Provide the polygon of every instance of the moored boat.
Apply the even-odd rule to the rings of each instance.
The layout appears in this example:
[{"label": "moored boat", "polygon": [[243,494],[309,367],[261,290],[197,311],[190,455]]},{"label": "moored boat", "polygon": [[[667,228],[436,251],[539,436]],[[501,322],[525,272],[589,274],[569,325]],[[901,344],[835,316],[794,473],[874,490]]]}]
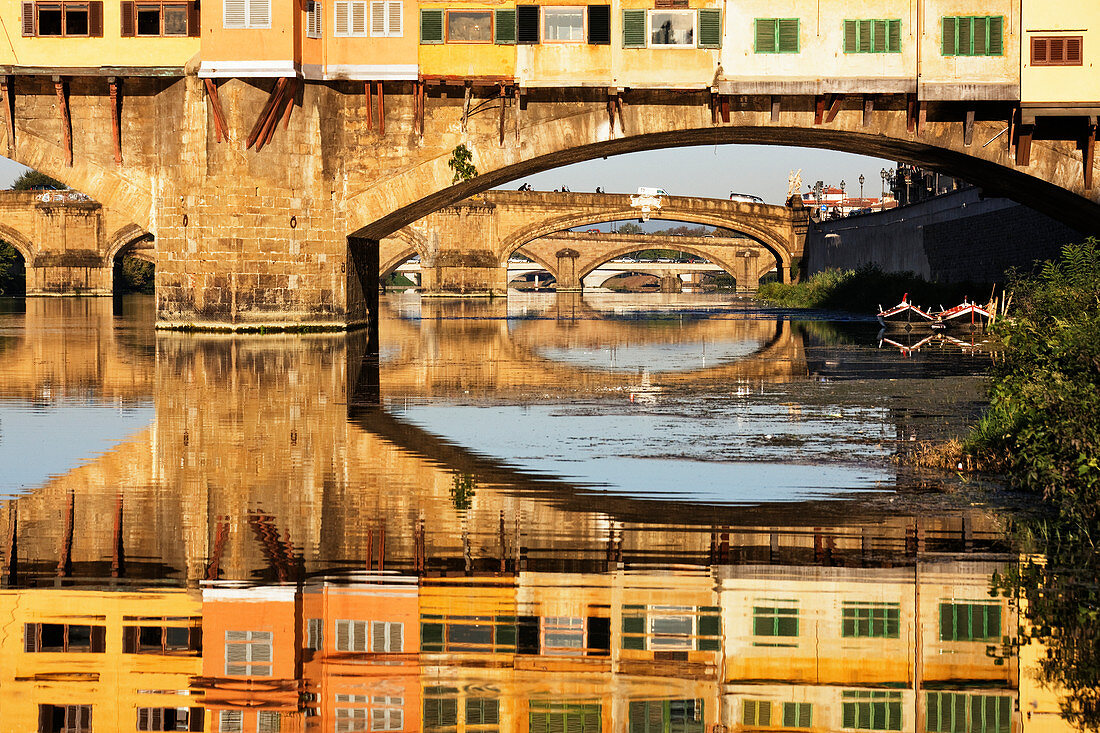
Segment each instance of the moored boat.
[{"label": "moored boat", "polygon": [[883,310],[880,305],[880,311],[877,316],[879,322],[885,329],[909,331],[916,329],[923,329],[932,328],[934,324],[933,316],[919,307],[912,304],[908,301],[908,293],[906,293],[899,304],[891,308]]},{"label": "moored boat", "polygon": [[993,319],[990,311],[983,307],[964,299],[963,303],[952,308],[943,310],[935,315],[937,322],[943,324],[947,329],[977,332],[984,330],[985,326]]}]

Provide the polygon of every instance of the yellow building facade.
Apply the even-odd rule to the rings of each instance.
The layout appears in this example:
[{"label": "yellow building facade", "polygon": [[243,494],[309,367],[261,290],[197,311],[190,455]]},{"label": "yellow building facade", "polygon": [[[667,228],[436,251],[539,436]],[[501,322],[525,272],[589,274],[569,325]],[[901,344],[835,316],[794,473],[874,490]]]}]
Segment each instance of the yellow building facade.
[{"label": "yellow building facade", "polygon": [[1036,0],[1022,0],[1021,103],[1025,120],[1036,116],[1087,115],[1100,116],[1100,66],[1097,62],[1097,53],[1100,48],[1100,4],[1091,2],[1077,3],[1053,3]]}]

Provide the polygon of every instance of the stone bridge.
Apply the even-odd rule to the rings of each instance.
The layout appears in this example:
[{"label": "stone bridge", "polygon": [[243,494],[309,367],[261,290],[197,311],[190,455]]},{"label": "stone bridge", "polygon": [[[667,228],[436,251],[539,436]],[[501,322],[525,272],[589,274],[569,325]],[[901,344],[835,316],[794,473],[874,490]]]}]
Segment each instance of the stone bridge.
[{"label": "stone bridge", "polygon": [[[1093,144],[1081,144],[1088,130],[1055,126],[1041,139],[1017,123],[1020,108],[1012,102],[975,103],[964,99],[920,100],[909,94],[846,90],[841,93],[734,93],[722,88],[597,90],[582,87],[524,91],[498,84],[387,82],[383,124],[373,124],[362,83],[301,81],[275,127],[270,112],[284,97],[276,79],[227,79],[208,85],[196,76],[128,77],[120,92],[101,76],[68,76],[55,83],[48,72],[15,77],[6,96],[9,124],[0,126],[0,145],[8,156],[86,193],[115,215],[156,236],[158,324],[164,328],[354,327],[368,322],[379,263],[378,242],[436,211],[535,172],[595,158],[650,149],[733,143],[797,145],[855,152],[942,170],[1048,213],[1084,231],[1100,231],[1100,195]],[[453,163],[459,145],[470,151],[478,176],[454,182]],[[249,130],[271,128],[261,147]]]},{"label": "stone bridge", "polygon": [[[758,265],[738,263],[738,258],[769,253],[784,280],[792,264],[801,256],[809,210],[799,205],[790,207],[683,196],[639,197],[622,194],[563,193],[491,191],[431,214],[380,242],[380,273],[385,277],[415,253],[421,255],[422,293],[429,295],[506,294],[508,281],[507,262],[516,251],[541,264],[558,279],[558,289],[579,289],[586,273],[617,255],[662,244],[637,247],[637,237],[625,240],[610,236],[560,242],[561,237],[575,236],[563,230],[615,221],[652,218],[731,229],[755,241],[748,248],[735,239],[708,246],[687,242],[684,249],[719,264],[742,282],[756,282]],[[545,239],[553,234],[560,239]]]},{"label": "stone bridge", "polygon": [[0,195],[0,239],[12,245],[23,257],[26,267],[26,295],[110,295],[113,291],[113,267],[115,258],[128,252],[145,259],[152,259],[152,235],[83,194],[73,191],[2,191]]}]

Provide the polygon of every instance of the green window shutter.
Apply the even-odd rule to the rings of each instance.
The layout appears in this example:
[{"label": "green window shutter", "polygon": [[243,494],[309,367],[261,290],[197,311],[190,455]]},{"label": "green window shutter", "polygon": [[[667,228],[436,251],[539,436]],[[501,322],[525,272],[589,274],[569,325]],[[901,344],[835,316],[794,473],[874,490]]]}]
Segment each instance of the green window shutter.
[{"label": "green window shutter", "polygon": [[624,634],[645,634],[645,620],[644,616],[624,616],[622,620],[622,629]]},{"label": "green window shutter", "polygon": [[797,704],[788,702],[783,704],[783,727],[788,728],[796,727],[797,715]]},{"label": "green window shutter", "polygon": [[853,729],[856,727],[857,717],[857,709],[858,703],[852,702],[843,702],[842,707],[842,728],[849,729]]},{"label": "green window shutter", "polygon": [[444,626],[440,623],[421,623],[421,649],[424,651],[443,651]]},{"label": "green window shutter", "polygon": [[952,17],[942,17],[942,33],[941,52],[943,56],[955,56],[958,52],[957,36],[956,32],[957,28],[956,18]]},{"label": "green window shutter", "polygon": [[515,44],[516,38],[516,13],[514,9],[499,9],[495,11],[494,34],[494,44],[509,45]]},{"label": "green window shutter", "polygon": [[991,605],[985,607],[986,611],[985,618],[986,622],[983,636],[987,639],[997,638],[1001,636],[1001,607]]},{"label": "green window shutter", "polygon": [[623,27],[623,48],[644,48],[646,44],[645,26],[646,22],[645,9],[624,9],[622,13]]},{"label": "green window shutter", "polygon": [[994,16],[989,19],[988,27],[989,31],[988,51],[989,55],[1003,55],[1003,16]]},{"label": "green window shutter", "polygon": [[872,21],[868,20],[861,20],[858,22],[859,26],[858,51],[861,53],[868,53],[872,51]]},{"label": "green window shutter", "polygon": [[516,626],[512,623],[500,623],[494,627],[494,643],[498,651],[514,650],[516,645]]},{"label": "green window shutter", "polygon": [[779,19],[778,24],[778,44],[777,42],[778,51],[782,53],[798,53],[800,49],[799,40],[799,19]]},{"label": "green window shutter", "polygon": [[961,17],[956,19],[957,27],[957,55],[970,56],[974,54],[973,36],[974,18],[970,17]]},{"label": "green window shutter", "polygon": [[972,35],[973,41],[973,55],[980,56],[988,55],[988,18],[984,17],[975,17],[973,20],[973,31]]},{"label": "green window shutter", "polygon": [[888,28],[887,52],[894,53],[899,53],[901,50],[901,19],[887,20]]},{"label": "green window shutter", "polygon": [[705,615],[698,618],[698,634],[701,636],[712,636],[716,637],[721,635],[721,621],[719,616],[715,615]]},{"label": "green window shutter", "polygon": [[698,43],[698,48],[720,48],[722,31],[720,9],[699,9],[698,14],[698,26],[699,30]]},{"label": "green window shutter", "polygon": [[856,53],[858,41],[858,21],[854,20],[844,20],[844,53]]},{"label": "green window shutter", "polygon": [[776,43],[777,37],[777,29],[778,21],[770,18],[755,18],[754,43],[754,48],[756,53],[775,53],[777,49]]},{"label": "green window shutter", "polygon": [[876,20],[872,22],[873,27],[872,38],[872,51],[875,53],[883,53],[887,51],[887,21],[883,20]]},{"label": "green window shutter", "polygon": [[443,11],[440,9],[420,9],[420,44],[439,44],[443,43]]},{"label": "green window shutter", "polygon": [[954,640],[956,637],[954,622],[955,617],[953,604],[940,603],[940,641],[947,641]]},{"label": "green window shutter", "polygon": [[800,703],[798,713],[798,727],[803,728],[810,728],[812,724],[812,703]]}]

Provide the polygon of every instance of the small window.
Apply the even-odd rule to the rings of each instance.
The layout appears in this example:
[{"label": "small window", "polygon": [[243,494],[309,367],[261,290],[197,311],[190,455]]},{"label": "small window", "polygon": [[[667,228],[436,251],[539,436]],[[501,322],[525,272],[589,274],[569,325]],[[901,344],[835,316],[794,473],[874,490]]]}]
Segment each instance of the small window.
[{"label": "small window", "polygon": [[[653,608],[649,617],[650,648],[656,650],[688,650],[693,648],[692,638],[694,627],[694,616],[686,614],[680,615],[674,615],[667,612],[678,609],[661,609]],[[690,607],[684,611],[694,611]]]},{"label": "small window", "polygon": [[337,619],[336,628],[335,646],[337,651],[352,652],[368,652],[368,640],[367,635],[368,621],[355,620]]},{"label": "small window", "polygon": [[940,603],[940,640],[945,641],[986,641],[999,639],[1002,635],[1001,626],[1001,609],[1000,605],[971,603]]},{"label": "small window", "polygon": [[783,705],[783,728],[810,728],[812,724],[812,704],[801,702],[785,702]]},{"label": "small window", "polygon": [[446,12],[446,42],[451,43],[493,43],[493,15],[491,10],[478,11],[472,10],[451,10]]},{"label": "small window", "polygon": [[257,712],[257,733],[280,733],[281,729],[281,714],[276,711],[264,711],[262,710]]},{"label": "small window", "polygon": [[611,24],[610,5],[588,5],[588,43],[592,45],[611,45]]},{"label": "small window", "polygon": [[46,2],[42,3],[26,2],[22,3],[22,36],[61,37],[102,37],[102,0],[93,0],[89,2]]},{"label": "small window", "polygon": [[272,672],[273,650],[273,633],[266,631],[225,631],[225,674],[236,676],[270,676]]},{"label": "small window", "polygon": [[137,709],[137,731],[182,731],[197,730],[202,725],[203,717],[203,708],[153,708],[146,707]]},{"label": "small window", "polygon": [[766,700],[759,700],[747,699],[743,701],[742,718],[742,725],[753,727],[769,727],[771,724],[771,702]]},{"label": "small window", "polygon": [[756,18],[754,26],[755,41],[754,46],[756,53],[798,53],[800,49],[800,21],[796,18]]},{"label": "small window", "polygon": [[1053,36],[1051,37],[1031,37],[1031,66],[1083,66],[1083,36]]},{"label": "small window", "polygon": [[[754,606],[753,623],[753,635],[759,637],[799,637],[799,611],[796,606],[786,605],[769,605],[767,606]],[[758,641],[755,645],[768,645]]]},{"label": "small window", "polygon": [[545,655],[580,655],[585,646],[584,631],[584,619],[577,617],[546,617],[541,620],[542,628],[542,650]]},{"label": "small window", "polygon": [[882,20],[874,19],[861,20],[844,20],[844,53],[897,53],[901,52],[900,43],[900,37],[901,19]]},{"label": "small window", "polygon": [[376,621],[372,623],[371,651],[375,652],[398,653],[403,652],[403,634],[404,624],[397,622],[388,622]]},{"label": "small window", "polygon": [[370,3],[371,22],[370,33],[371,37],[401,37],[403,32],[403,3],[399,0],[375,0]]},{"label": "small window", "polygon": [[500,718],[499,713],[499,700],[492,698],[471,697],[466,699],[465,705],[466,725],[468,730],[473,726],[498,726]]},{"label": "small window", "polygon": [[271,0],[223,0],[223,26],[227,29],[265,29],[271,27]]},{"label": "small window", "polygon": [[307,620],[307,629],[306,648],[315,651],[323,649],[323,619],[317,618]]},{"label": "small window", "polygon": [[870,691],[859,690],[842,692],[842,729],[859,730],[900,731],[902,727],[901,693],[896,691]]},{"label": "small window", "polygon": [[649,47],[695,47],[696,32],[695,28],[696,14],[693,10],[654,10],[648,12],[649,32]]},{"label": "small window", "polygon": [[24,651],[29,652],[100,653],[105,652],[105,626],[100,626],[73,624],[25,624]]},{"label": "small window", "polygon": [[238,710],[236,711],[220,711],[219,715],[218,728],[219,733],[241,733],[243,730],[243,712]]},{"label": "small window", "polygon": [[900,628],[900,603],[875,603],[845,602],[842,609],[842,636],[850,638],[899,638]]},{"label": "small window", "polygon": [[602,726],[602,707],[597,703],[530,701],[528,717],[528,733],[555,733],[561,731],[572,733],[600,733]]},{"label": "small window", "polygon": [[38,705],[39,714],[38,733],[92,733],[92,705]]},{"label": "small window", "polygon": [[319,0],[309,0],[307,3],[306,34],[307,38],[312,38],[317,39],[322,37],[323,3]]},{"label": "small window", "polygon": [[944,16],[941,21],[942,39],[942,56],[1003,56],[1003,16]]},{"label": "small window", "polygon": [[334,35],[338,37],[363,37],[368,35],[367,22],[368,3],[364,0],[338,0],[333,3],[334,9]]},{"label": "small window", "polygon": [[579,6],[571,7],[543,7],[543,42],[574,42],[579,43],[585,40],[584,8]]}]

